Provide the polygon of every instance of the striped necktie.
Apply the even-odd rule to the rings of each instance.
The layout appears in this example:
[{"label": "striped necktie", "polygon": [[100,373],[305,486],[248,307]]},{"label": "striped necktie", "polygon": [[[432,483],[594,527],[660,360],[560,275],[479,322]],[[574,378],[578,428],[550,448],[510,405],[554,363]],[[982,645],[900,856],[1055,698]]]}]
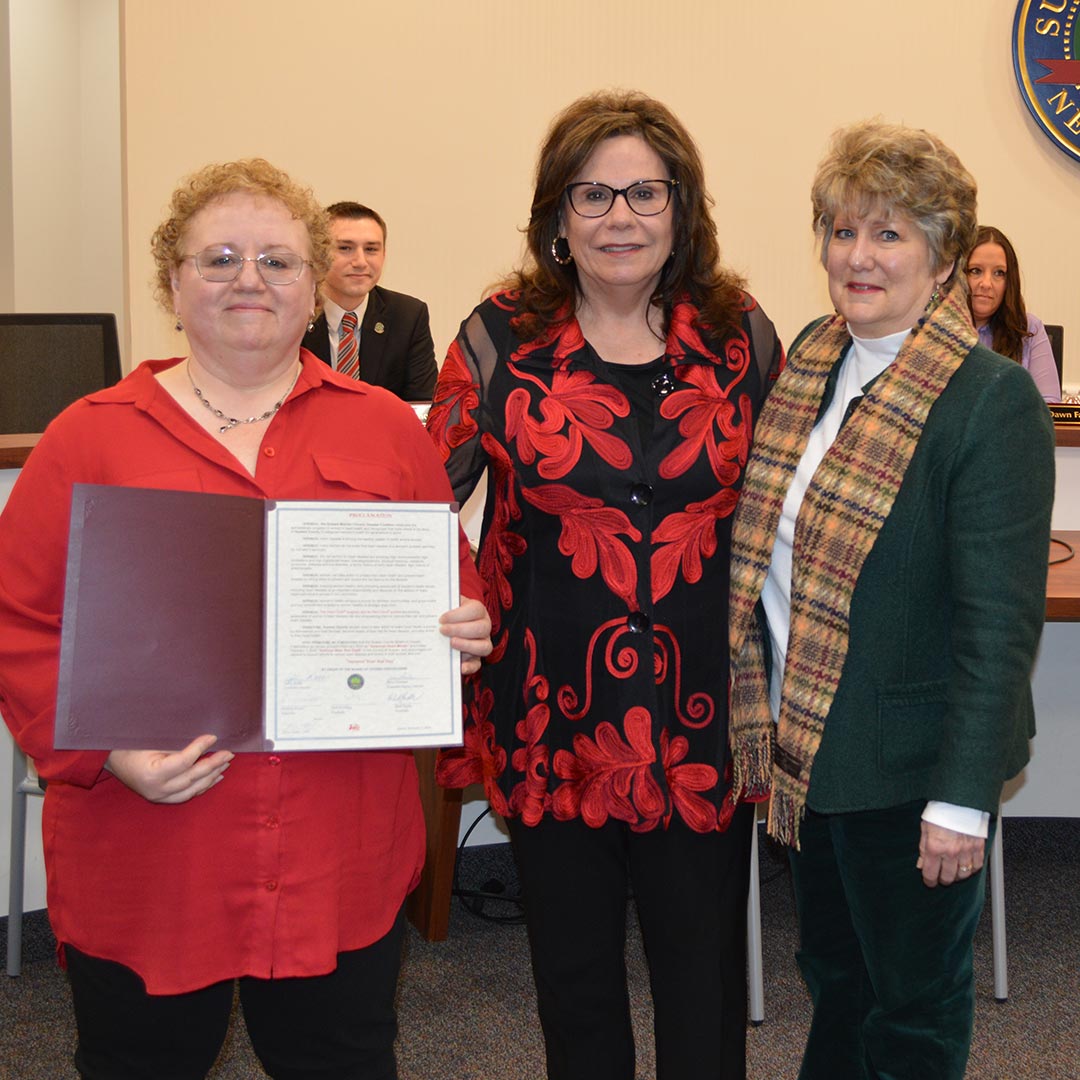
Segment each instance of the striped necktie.
[{"label": "striped necktie", "polygon": [[357,328],[358,322],[355,312],[349,311],[344,313],[340,326],[340,334],[338,350],[338,371],[349,378],[359,378],[359,352]]}]

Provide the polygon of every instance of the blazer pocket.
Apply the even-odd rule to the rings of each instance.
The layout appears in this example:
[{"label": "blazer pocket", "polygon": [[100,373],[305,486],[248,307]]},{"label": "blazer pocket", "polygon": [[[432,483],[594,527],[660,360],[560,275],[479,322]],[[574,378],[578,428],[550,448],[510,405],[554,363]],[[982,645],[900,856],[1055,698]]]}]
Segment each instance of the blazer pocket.
[{"label": "blazer pocket", "polygon": [[316,469],[327,484],[343,488],[342,498],[359,501],[387,501],[399,498],[403,487],[403,477],[400,469],[384,460],[371,460],[314,454]]},{"label": "blazer pocket", "polygon": [[889,688],[879,693],[878,724],[879,767],[884,775],[914,772],[932,767],[936,763],[942,742],[947,705],[947,683],[943,680]]}]

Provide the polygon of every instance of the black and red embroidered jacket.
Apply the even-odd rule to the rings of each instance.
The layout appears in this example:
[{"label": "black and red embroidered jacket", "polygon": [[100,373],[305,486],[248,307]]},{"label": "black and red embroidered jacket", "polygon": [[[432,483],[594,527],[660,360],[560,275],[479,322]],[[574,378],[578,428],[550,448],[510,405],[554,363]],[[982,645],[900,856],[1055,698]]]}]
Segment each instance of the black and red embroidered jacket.
[{"label": "black and red embroidered jacket", "polygon": [[727,741],[729,537],[756,415],[784,360],[772,322],[748,295],[740,333],[719,344],[705,338],[695,324],[697,308],[687,300],[675,305],[663,356],[645,367],[604,363],[587,344],[574,317],[523,344],[512,328],[517,296],[501,292],[482,303],[463,324],[441,371],[427,428],[444,456],[456,497],[463,503],[488,469],[488,486],[478,561],[497,648],[466,689],[465,746],[441,754],[438,776],[446,787],[482,782],[495,812],[534,824],[545,814],[599,826],[612,817],[643,831],[667,823],[675,812],[698,832],[724,828],[730,815]]}]

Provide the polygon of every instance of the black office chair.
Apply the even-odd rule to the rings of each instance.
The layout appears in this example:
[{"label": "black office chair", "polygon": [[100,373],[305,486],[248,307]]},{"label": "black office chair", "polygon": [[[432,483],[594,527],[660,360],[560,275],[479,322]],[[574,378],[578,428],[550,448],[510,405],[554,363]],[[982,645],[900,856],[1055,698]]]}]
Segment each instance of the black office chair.
[{"label": "black office chair", "polygon": [[0,314],[0,434],[39,433],[65,407],[81,397],[119,381],[121,374],[116,319],[113,314],[81,314]]},{"label": "black office chair", "polygon": [[1043,324],[1050,343],[1058,374],[1059,386],[1063,383],[1063,325]]}]

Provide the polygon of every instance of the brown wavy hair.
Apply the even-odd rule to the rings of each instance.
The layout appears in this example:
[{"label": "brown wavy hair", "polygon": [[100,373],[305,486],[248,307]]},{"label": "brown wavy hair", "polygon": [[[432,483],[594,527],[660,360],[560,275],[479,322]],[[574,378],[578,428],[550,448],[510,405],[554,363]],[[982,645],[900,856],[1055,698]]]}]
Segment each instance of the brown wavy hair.
[{"label": "brown wavy hair", "polygon": [[329,219],[310,189],[295,182],[283,171],[260,157],[225,163],[208,165],[185,179],[171,197],[168,217],[155,231],[150,242],[156,266],[154,293],[160,305],[171,314],[173,310],[172,274],[187,254],[181,250],[190,220],[209,204],[227,195],[239,192],[279,200],[294,217],[306,226],[311,246],[311,262],[316,285],[322,282],[332,261]]},{"label": "brown wavy hair", "polygon": [[[982,244],[993,243],[1001,246],[1005,254],[1006,264],[1005,290],[999,307],[987,321],[992,333],[992,350],[1022,364],[1024,342],[1029,336],[1026,306],[1023,298],[1018,260],[1013,246],[1003,232],[992,226],[980,226],[969,254]],[[969,310],[971,301],[969,292]]]},{"label": "brown wavy hair", "polygon": [[696,144],[676,116],[663,104],[636,91],[602,91],[578,99],[556,116],[541,148],[536,169],[534,194],[526,236],[528,253],[525,264],[500,285],[522,293],[515,331],[525,340],[535,338],[575,306],[579,293],[577,266],[557,264],[552,253],[567,184],[572,183],[597,145],[609,137],[638,134],[659,157],[678,184],[673,193],[673,254],[664,265],[651,302],[661,307],[666,334],[675,300],[687,293],[699,308],[698,325],[720,341],[739,329],[744,302],[744,280],[721,265],[715,225],[709,212],[713,202],[705,187],[703,163]]}]

